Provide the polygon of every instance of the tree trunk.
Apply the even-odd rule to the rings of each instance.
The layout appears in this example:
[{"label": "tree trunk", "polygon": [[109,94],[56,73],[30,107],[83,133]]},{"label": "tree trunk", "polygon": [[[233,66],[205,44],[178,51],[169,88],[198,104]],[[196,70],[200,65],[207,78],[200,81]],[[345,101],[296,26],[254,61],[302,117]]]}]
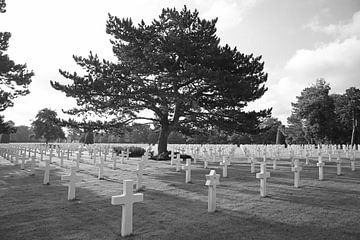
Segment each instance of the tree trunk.
[{"label": "tree trunk", "polygon": [[167,147],[168,137],[171,131],[169,127],[170,126],[166,124],[162,124],[161,126],[161,130],[159,135],[158,144],[158,154],[162,153],[167,151]]},{"label": "tree trunk", "polygon": [[355,145],[354,144],[355,131],[356,125],[356,121],[354,117],[353,118],[352,131],[351,142],[351,146]]}]

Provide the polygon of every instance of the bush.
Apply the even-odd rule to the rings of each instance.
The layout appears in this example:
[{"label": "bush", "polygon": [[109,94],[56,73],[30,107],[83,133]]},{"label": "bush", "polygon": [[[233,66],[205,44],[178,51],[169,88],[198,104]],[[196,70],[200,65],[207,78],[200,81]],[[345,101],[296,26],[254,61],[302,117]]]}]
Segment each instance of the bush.
[{"label": "bush", "polygon": [[0,139],[0,143],[9,143],[10,141],[10,134],[1,134]]},{"label": "bush", "polygon": [[116,155],[118,155],[122,152],[120,151],[125,151],[129,148],[130,155],[128,156],[131,157],[139,157],[143,156],[146,151],[146,150],[140,147],[133,147],[135,146],[127,147],[122,147],[118,146],[120,147],[113,147],[113,149],[116,153]]},{"label": "bush", "polygon": [[94,135],[92,131],[86,133],[84,143],[87,144],[94,144]]},{"label": "bush", "polygon": [[[151,156],[153,157],[149,158],[153,160],[164,161],[172,159],[170,157],[171,153],[172,152],[168,151],[155,156]],[[180,154],[180,156],[181,160],[186,161],[186,159],[191,158],[193,160],[192,156],[184,154]],[[175,156],[180,152],[174,152]]]}]

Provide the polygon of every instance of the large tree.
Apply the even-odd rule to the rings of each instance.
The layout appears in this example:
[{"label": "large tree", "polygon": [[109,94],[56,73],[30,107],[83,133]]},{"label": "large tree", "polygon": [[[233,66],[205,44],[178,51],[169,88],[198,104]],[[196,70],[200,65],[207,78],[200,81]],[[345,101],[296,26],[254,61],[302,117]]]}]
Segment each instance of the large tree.
[{"label": "large tree", "polygon": [[323,79],[318,79],[315,84],[310,87],[305,88],[297,98],[297,102],[292,104],[293,109],[292,114],[288,119],[290,126],[299,129],[301,128],[304,132],[304,138],[308,138],[312,143],[323,143],[330,142],[333,138],[335,126],[334,101],[329,95],[330,85]]},{"label": "large tree", "polygon": [[[50,82],[55,89],[65,92],[67,96],[76,98],[78,107],[66,112],[73,114],[94,114],[101,117],[112,117],[112,121],[102,122],[104,127],[114,124],[127,124],[139,120],[149,121],[160,128],[158,152],[161,153],[167,150],[167,142],[169,134],[174,130],[178,130],[189,133],[189,129],[217,127],[223,131],[256,133],[263,118],[268,117],[272,109],[245,112],[244,108],[248,102],[253,101],[261,97],[267,89],[264,84],[267,80],[267,74],[263,72],[264,64],[261,60],[261,56],[246,55],[227,45],[219,46],[220,39],[216,35],[216,26],[217,19],[211,20],[200,19],[198,11],[190,11],[185,6],[180,12],[175,9],[163,9],[158,19],[154,19],[149,26],[142,21],[136,27],[130,19],[122,19],[109,15],[106,27],[106,32],[111,35],[111,42],[113,46],[113,51],[118,61],[114,63],[106,60],[101,60],[95,55],[91,53],[87,58],[74,56],[74,60],[87,72],[83,75],[60,70],[61,74],[66,78],[72,80],[72,84],[61,84],[57,82]],[[144,116],[142,110],[151,110],[153,116]]]},{"label": "large tree", "polygon": [[[9,107],[13,106],[13,99],[19,96],[23,96],[29,93],[28,86],[31,82],[31,78],[34,74],[33,72],[26,69],[26,64],[17,64],[9,58],[6,52],[9,46],[9,40],[12,35],[8,32],[0,32],[0,111],[2,111]],[[0,13],[5,13],[5,0],[0,0]]]},{"label": "large tree", "polygon": [[61,126],[61,122],[57,116],[56,112],[47,108],[40,110],[36,116],[36,118],[32,123],[32,129],[35,134],[35,138],[40,139],[40,138],[44,138],[46,142],[47,145],[49,141],[59,139],[63,139],[65,138],[65,134],[62,129]]},{"label": "large tree", "polygon": [[357,128],[357,123],[360,118],[360,89],[353,87],[347,88],[345,94],[341,95],[337,94],[331,95],[332,99],[334,100],[335,106],[335,111],[337,122],[337,126],[338,132],[344,139],[338,139],[344,142],[348,142],[352,145],[359,142],[360,136],[355,134],[359,132]]}]

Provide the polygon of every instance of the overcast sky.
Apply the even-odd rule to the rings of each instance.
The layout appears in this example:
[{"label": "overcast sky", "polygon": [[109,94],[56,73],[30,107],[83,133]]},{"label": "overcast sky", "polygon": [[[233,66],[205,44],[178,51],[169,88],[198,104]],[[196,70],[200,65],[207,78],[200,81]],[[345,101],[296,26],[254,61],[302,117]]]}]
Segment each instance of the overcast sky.
[{"label": "overcast sky", "polygon": [[222,45],[227,44],[246,54],[262,55],[265,62],[265,69],[269,76],[266,84],[269,89],[263,97],[251,104],[252,108],[259,109],[273,107],[273,116],[280,119],[284,124],[291,111],[291,104],[305,87],[315,83],[316,79],[322,77],[329,83],[333,93],[344,93],[345,89],[354,86],[360,89],[360,0],[354,0],[187,0],[102,0],[7,0],[7,12],[0,15],[0,31],[8,31],[12,33],[8,54],[17,63],[26,63],[35,73],[29,95],[16,99],[14,106],[1,113],[8,120],[14,121],[16,125],[30,125],[38,111],[46,107],[55,110],[61,115],[61,109],[68,109],[76,103],[73,99],[66,98],[64,94],[51,88],[50,80],[65,82],[58,69],[73,71],[79,70],[72,59],[72,55],[87,56],[90,50],[102,58],[113,59],[109,37],[104,30],[108,13],[120,17],[131,17],[136,23],[143,19],[147,23],[158,16],[164,7],[175,7],[180,10],[185,4],[190,9],[199,11],[202,18],[210,19],[218,17],[217,32]]}]

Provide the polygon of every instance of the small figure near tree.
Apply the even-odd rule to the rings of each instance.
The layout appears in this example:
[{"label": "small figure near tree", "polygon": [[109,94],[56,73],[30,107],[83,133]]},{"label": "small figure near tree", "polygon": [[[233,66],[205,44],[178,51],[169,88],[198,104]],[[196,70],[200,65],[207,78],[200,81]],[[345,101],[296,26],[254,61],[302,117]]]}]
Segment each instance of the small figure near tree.
[{"label": "small figure near tree", "polygon": [[58,119],[57,114],[56,112],[47,108],[40,110],[38,114],[36,116],[36,120],[32,122],[33,131],[35,134],[35,138],[39,139],[40,138],[44,138],[47,145],[50,141],[55,140],[61,138],[59,139],[63,139],[65,138],[65,134],[62,129],[60,125],[61,125],[61,121]]}]

